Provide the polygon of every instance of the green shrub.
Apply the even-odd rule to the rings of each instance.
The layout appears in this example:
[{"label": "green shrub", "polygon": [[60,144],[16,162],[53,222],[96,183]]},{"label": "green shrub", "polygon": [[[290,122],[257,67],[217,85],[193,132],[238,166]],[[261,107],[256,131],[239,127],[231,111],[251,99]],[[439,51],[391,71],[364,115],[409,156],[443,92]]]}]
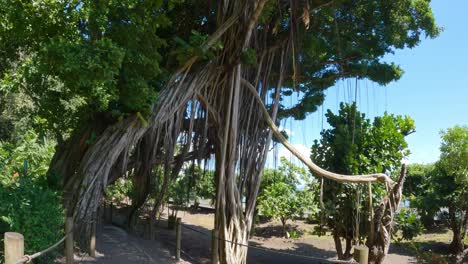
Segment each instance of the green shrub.
[{"label": "green shrub", "polygon": [[[29,131],[14,144],[0,141],[0,240],[3,240],[3,233],[10,231],[23,234],[25,239],[25,254],[31,254],[44,249],[58,241],[63,235],[64,212],[61,205],[60,194],[48,187],[45,175],[54,149],[54,143],[44,138],[40,138],[36,133]],[[58,251],[48,253],[35,263],[52,263]]]},{"label": "green shrub", "polygon": [[[34,181],[29,177],[20,175],[12,185],[0,185],[0,234],[10,231],[23,234],[25,239],[25,254],[32,254],[48,247],[61,239],[63,235],[64,213],[61,204],[59,194]],[[58,251],[49,253],[40,259],[38,263],[52,263]]]},{"label": "green shrub", "polygon": [[294,230],[289,230],[288,233],[290,238],[295,239],[300,238],[302,234],[300,234],[302,233],[298,231],[293,229]]},{"label": "green shrub", "polygon": [[405,247],[408,249],[412,252],[416,260],[416,263],[425,264],[444,264],[453,263],[453,262],[450,257],[432,252],[430,249],[428,250],[423,249],[419,243],[411,242]]},{"label": "green shrub", "polygon": [[109,199],[118,203],[123,203],[126,198],[130,198],[132,197],[133,189],[133,184],[131,180],[126,178],[120,178],[111,185],[106,188],[106,197]]},{"label": "green shrub", "polygon": [[[395,224],[394,235],[398,241],[405,240],[411,240],[415,237],[419,235],[425,230],[423,225],[416,213],[407,208],[402,208],[395,218],[396,226]],[[401,238],[397,237],[397,232],[401,230]]]},{"label": "green shrub", "polygon": [[38,134],[31,130],[26,132],[26,134],[14,144],[6,142],[0,142],[0,179],[5,183],[7,179],[4,179],[9,176],[10,180],[15,173],[21,173],[21,171],[24,175],[26,170],[30,177],[38,178],[45,176],[49,166],[49,164],[54,152],[55,142],[39,136]]}]

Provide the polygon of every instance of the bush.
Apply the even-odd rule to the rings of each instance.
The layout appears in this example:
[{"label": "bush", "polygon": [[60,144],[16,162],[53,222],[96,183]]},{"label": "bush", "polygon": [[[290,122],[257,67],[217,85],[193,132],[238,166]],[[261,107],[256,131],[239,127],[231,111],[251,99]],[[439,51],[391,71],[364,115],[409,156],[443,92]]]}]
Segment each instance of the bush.
[{"label": "bush", "polygon": [[416,258],[416,263],[425,264],[444,264],[453,263],[449,256],[440,255],[435,253],[430,250],[426,250],[421,248],[421,246],[417,243],[412,242],[406,247],[413,253],[415,258]]},{"label": "bush", "polygon": [[[61,206],[59,194],[34,181],[30,177],[24,176],[19,176],[12,185],[4,185],[0,183],[0,233],[9,232],[17,232],[23,234],[25,239],[25,254],[31,254],[44,249],[61,239],[63,235],[64,211]],[[57,251],[47,254],[38,261],[40,263],[52,263],[54,258],[57,256]]]},{"label": "bush", "polygon": [[106,192],[106,197],[113,201],[117,202],[118,203],[123,203],[126,198],[131,198],[133,193],[133,184],[131,180],[124,178],[120,178],[115,182],[111,185],[107,187]]},{"label": "bush", "polygon": [[[15,143],[0,142],[0,242],[3,246],[3,233],[10,231],[23,234],[25,239],[25,254],[32,254],[48,247],[61,239],[63,235],[64,211],[61,205],[60,194],[49,187],[45,176],[54,148],[54,142],[40,137],[33,131],[29,131]],[[56,256],[58,251],[47,254],[34,263],[52,263]]]},{"label": "bush", "polygon": [[397,232],[401,230],[401,238],[397,238],[398,241],[405,240],[411,240],[415,237],[419,235],[424,231],[424,227],[422,223],[418,217],[416,213],[407,208],[402,208],[395,218],[396,225],[394,231],[394,236],[396,236]]}]

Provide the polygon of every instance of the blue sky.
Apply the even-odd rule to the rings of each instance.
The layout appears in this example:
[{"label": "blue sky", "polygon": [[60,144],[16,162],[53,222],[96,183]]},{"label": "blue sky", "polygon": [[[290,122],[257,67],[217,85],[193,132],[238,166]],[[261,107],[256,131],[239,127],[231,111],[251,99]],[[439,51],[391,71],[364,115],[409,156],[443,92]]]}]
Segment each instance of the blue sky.
[{"label": "blue sky", "polygon": [[[436,161],[439,156],[440,137],[439,132],[444,129],[457,125],[468,125],[468,28],[463,19],[468,9],[468,0],[433,0],[431,5],[438,25],[445,28],[437,39],[423,39],[419,46],[412,49],[401,50],[393,54],[386,56],[385,60],[392,61],[401,66],[405,72],[401,79],[384,87],[364,80],[358,82],[358,108],[370,118],[383,114],[386,109],[390,113],[410,116],[415,120],[416,132],[407,137],[409,148],[412,153],[409,158],[409,163],[430,163]],[[322,127],[327,128],[326,120],[321,109],[301,121],[285,120],[281,126],[291,132],[290,140],[302,153],[307,153],[314,140],[319,138],[319,134]],[[323,108],[337,112],[339,101],[351,102],[349,98],[354,98],[355,80],[345,80],[326,91],[327,96]],[[279,156],[291,157],[289,153],[282,147],[278,147]],[[274,166],[272,157],[267,162],[268,167]]]}]

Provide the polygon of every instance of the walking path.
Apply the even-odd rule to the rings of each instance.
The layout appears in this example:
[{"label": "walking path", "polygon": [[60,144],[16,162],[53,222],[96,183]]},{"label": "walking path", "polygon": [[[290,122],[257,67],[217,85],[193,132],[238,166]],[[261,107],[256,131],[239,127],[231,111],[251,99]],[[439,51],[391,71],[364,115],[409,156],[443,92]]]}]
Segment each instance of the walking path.
[{"label": "walking path", "polygon": [[118,264],[141,263],[141,264],[154,263],[190,263],[183,260],[179,261],[175,260],[172,253],[161,245],[160,242],[156,241],[147,240],[134,236],[119,228],[114,226],[106,225],[97,237],[96,254],[95,259],[86,255],[83,256],[75,255],[75,262],[80,263]]}]

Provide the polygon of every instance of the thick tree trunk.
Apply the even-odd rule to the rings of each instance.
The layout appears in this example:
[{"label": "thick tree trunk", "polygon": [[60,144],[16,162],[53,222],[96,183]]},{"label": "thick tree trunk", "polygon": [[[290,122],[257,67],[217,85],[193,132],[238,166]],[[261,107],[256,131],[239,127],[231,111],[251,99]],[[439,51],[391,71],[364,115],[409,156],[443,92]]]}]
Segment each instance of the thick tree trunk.
[{"label": "thick tree trunk", "polygon": [[282,234],[284,237],[288,237],[287,236],[286,221],[287,220],[282,218],[281,220],[282,226]]},{"label": "thick tree trunk", "polygon": [[345,259],[349,259],[353,256],[351,254],[352,244],[352,239],[350,238],[345,238],[346,244],[346,248],[344,253],[344,257]]},{"label": "thick tree trunk", "polygon": [[[129,147],[133,145],[142,135],[146,129],[140,125],[137,117],[129,117],[106,129],[93,145],[88,149],[83,157],[75,174],[68,178],[68,182],[66,182],[64,191],[66,195],[65,206],[68,212],[73,212],[75,227],[75,232],[78,243],[84,248],[88,248],[92,225],[93,218],[99,205],[100,200],[108,182],[108,177],[120,155],[128,156]],[[121,168],[126,169],[126,159],[124,159]]]},{"label": "thick tree trunk", "polygon": [[341,260],[345,259],[344,256],[341,240],[339,235],[337,231],[334,230],[333,233],[333,237],[335,245],[335,247],[338,257],[339,260]]},{"label": "thick tree trunk", "polygon": [[421,221],[424,226],[427,230],[429,230],[434,227],[434,215],[430,214],[429,212],[425,210],[421,210],[420,213],[420,215]]},{"label": "thick tree trunk", "polygon": [[400,172],[400,175],[396,184],[389,191],[387,196],[383,200],[375,212],[373,222],[375,234],[372,240],[369,239],[366,244],[369,248],[369,264],[381,264],[386,256],[387,256],[391,241],[391,236],[394,223],[394,217],[397,210],[399,209],[402,196],[402,191],[404,182],[406,175],[406,166],[403,165]]},{"label": "thick tree trunk", "polygon": [[[47,175],[48,182],[50,186],[60,186],[63,188],[72,181],[82,159],[86,152],[94,143],[97,137],[99,137],[106,128],[108,124],[103,119],[96,117],[95,119],[82,129],[78,131],[67,140],[60,143],[56,146],[56,150],[50,164]],[[67,194],[65,193],[64,197],[67,201]]]},{"label": "thick tree trunk", "polygon": [[228,82],[232,85],[226,86],[229,91],[229,96],[225,102],[224,120],[222,130],[218,130],[220,142],[217,144],[216,159],[217,192],[215,226],[221,239],[219,242],[219,258],[220,263],[234,264],[246,263],[247,248],[241,245],[247,244],[247,226],[244,218],[241,198],[241,194],[237,188],[236,180],[237,142],[239,123],[240,102],[239,102],[241,66],[237,65],[228,77]]},{"label": "thick tree trunk", "polygon": [[449,210],[450,223],[453,234],[452,240],[450,246],[449,246],[451,251],[455,254],[457,259],[457,263],[461,263],[463,259],[465,254],[464,253],[464,237],[465,233],[464,226],[466,223],[465,216],[463,212],[461,215],[461,219],[457,219],[456,213],[457,215],[456,209],[450,205]]}]

